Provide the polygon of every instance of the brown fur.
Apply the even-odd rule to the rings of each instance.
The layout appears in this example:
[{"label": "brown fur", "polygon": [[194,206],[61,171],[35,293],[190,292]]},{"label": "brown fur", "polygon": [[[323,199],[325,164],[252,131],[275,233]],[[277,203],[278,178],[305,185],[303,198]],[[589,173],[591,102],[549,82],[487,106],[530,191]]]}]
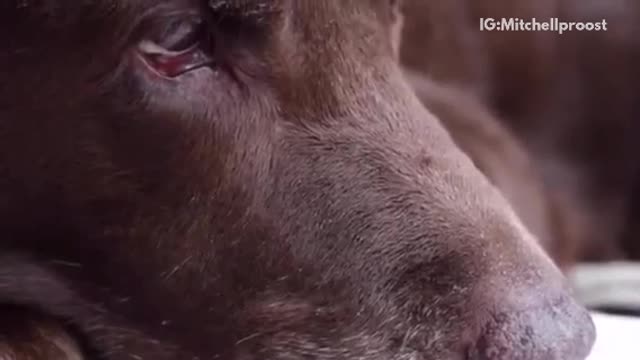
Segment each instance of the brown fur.
[{"label": "brown fur", "polygon": [[412,71],[406,71],[406,75],[423,104],[435,114],[451,135],[458,146],[469,155],[478,169],[503,193],[525,224],[547,249],[550,245],[554,231],[549,211],[551,206],[542,181],[523,146],[473,94],[450,85],[440,84]]},{"label": "brown fur", "polygon": [[[588,313],[570,297],[563,277],[499,193],[462,152],[434,116],[419,102],[397,63],[393,32],[398,29],[396,1],[378,0],[241,0],[200,2],[194,0],[140,1],[134,2],[33,0],[0,4],[0,231],[0,303],[44,315],[40,328],[62,323],[87,358],[176,360],[315,359],[320,360],[459,359],[584,360],[595,337]],[[171,28],[168,21],[186,13],[201,15],[207,23],[204,49],[217,63],[168,80],[157,75],[140,59],[139,42]],[[10,322],[4,332],[6,354],[25,353]],[[28,345],[47,350],[47,336]],[[24,324],[29,333],[37,333],[39,325]]]},{"label": "brown fur", "polygon": [[61,322],[46,317],[30,309],[25,309],[12,306],[5,306],[0,311],[1,318],[0,327],[0,357],[4,360],[82,360],[81,349],[69,330],[61,327]]},{"label": "brown fur", "polygon": [[568,204],[561,194],[554,193],[546,186],[540,173],[525,147],[503,123],[471,92],[450,84],[440,84],[415,71],[405,70],[405,74],[420,99],[439,119],[453,138],[456,143],[473,161],[476,166],[506,197],[520,218],[560,267],[564,269],[572,266],[575,260],[575,243],[566,240],[577,238],[584,235],[570,232],[587,226],[580,226],[589,219],[577,218],[583,212],[567,208]]}]

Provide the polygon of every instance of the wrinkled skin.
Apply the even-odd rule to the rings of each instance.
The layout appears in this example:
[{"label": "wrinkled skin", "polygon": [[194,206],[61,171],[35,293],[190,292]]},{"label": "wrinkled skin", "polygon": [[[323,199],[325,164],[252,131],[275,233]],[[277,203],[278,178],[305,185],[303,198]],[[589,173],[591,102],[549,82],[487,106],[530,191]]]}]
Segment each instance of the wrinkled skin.
[{"label": "wrinkled skin", "polygon": [[[396,1],[379,0],[213,1],[78,1],[35,0],[0,4],[0,185],[0,303],[43,314],[43,329],[58,320],[68,334],[66,348],[76,346],[85,358],[178,360],[211,359],[365,359],[463,359],[584,360],[595,337],[589,314],[568,295],[564,279],[504,199],[454,143],[439,121],[422,105],[403,76],[396,60],[398,17]],[[205,19],[206,51],[216,63],[170,78],[161,76],[138,45],[187,11]],[[2,356],[32,359],[15,331],[35,332],[31,322],[18,328],[6,325]],[[32,344],[48,346],[49,336]]]}]

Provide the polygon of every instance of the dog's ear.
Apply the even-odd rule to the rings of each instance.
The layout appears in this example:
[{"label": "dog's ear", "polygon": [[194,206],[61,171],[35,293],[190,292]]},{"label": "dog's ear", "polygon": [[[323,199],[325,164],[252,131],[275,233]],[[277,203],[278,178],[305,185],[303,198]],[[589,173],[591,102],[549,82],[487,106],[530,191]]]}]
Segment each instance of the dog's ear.
[{"label": "dog's ear", "polygon": [[78,343],[62,323],[29,309],[15,306],[0,306],[0,359],[5,360],[83,360],[84,357]]}]

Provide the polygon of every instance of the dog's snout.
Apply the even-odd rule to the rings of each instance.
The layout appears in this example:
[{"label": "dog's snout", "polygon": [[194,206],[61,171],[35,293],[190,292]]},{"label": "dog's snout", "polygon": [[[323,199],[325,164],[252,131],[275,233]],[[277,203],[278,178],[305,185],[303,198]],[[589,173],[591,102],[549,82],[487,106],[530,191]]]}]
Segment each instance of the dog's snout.
[{"label": "dog's snout", "polygon": [[595,339],[595,327],[587,310],[578,304],[570,296],[562,295],[540,306],[532,306],[520,307],[516,304],[508,304],[506,298],[501,306],[502,311],[492,315],[483,328],[480,338],[470,350],[467,356],[467,360],[584,360],[588,355]]}]

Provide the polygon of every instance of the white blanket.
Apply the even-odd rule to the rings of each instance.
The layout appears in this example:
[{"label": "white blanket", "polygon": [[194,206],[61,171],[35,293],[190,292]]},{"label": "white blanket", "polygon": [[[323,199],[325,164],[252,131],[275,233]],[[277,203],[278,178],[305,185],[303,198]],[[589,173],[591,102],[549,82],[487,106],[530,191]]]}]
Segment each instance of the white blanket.
[{"label": "white blanket", "polygon": [[587,360],[640,360],[640,318],[627,317],[608,315],[598,313],[594,313],[593,316],[597,331],[597,339],[591,355]]}]

